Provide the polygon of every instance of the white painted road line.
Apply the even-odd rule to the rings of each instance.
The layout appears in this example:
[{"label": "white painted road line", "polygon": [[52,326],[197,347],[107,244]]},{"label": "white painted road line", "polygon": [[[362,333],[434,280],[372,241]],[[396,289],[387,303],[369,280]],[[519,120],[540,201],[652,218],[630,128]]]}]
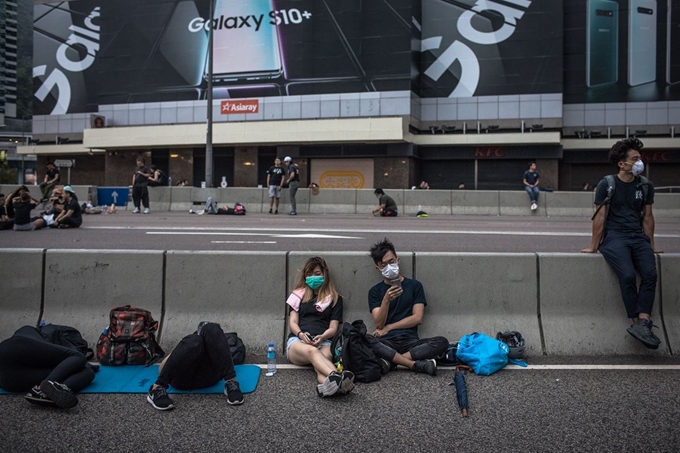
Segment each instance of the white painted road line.
[{"label": "white painted road line", "polygon": [[275,244],[278,242],[276,241],[211,241],[211,243],[216,244]]},{"label": "white painted road line", "polygon": [[[383,232],[385,227],[370,229],[311,228],[253,228],[213,227],[150,227],[88,226],[80,229],[90,229],[144,231],[148,234],[173,234],[170,232],[177,232],[174,234],[211,234],[254,235],[258,232],[273,234],[279,234],[283,232],[298,233],[315,233],[319,234],[334,233],[354,234]],[[501,231],[495,230],[491,231],[473,230],[435,230],[419,229],[417,230],[390,230],[390,235],[397,234],[440,234],[463,235],[508,235],[525,236],[590,237],[592,232],[565,232],[557,231],[553,232],[531,231]],[[680,238],[680,234],[658,234],[654,237],[671,238]]]},{"label": "white painted road line", "polygon": [[[578,364],[571,365],[549,364],[543,365],[529,365],[525,367],[514,365],[508,365],[503,369],[508,370],[523,370],[530,371],[553,370],[641,370],[645,371],[656,370],[676,370],[680,371],[680,365],[602,365],[594,364],[590,365]],[[281,369],[304,370],[313,370],[308,366],[298,366],[290,364],[278,364],[276,368]],[[445,367],[441,366],[437,369],[444,370],[454,370],[454,367]],[[267,364],[257,364],[261,369],[267,369]]]}]

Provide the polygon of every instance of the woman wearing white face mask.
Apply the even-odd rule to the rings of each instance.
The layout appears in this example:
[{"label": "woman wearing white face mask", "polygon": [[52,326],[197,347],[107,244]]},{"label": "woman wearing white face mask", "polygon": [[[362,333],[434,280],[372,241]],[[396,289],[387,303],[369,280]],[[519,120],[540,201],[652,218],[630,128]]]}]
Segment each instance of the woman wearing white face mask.
[{"label": "woman wearing white face mask", "polygon": [[[636,137],[618,141],[609,152],[610,161],[617,166],[618,173],[609,179],[614,183],[607,182],[607,178],[602,179],[596,189],[595,203],[597,210],[593,218],[591,246],[581,251],[585,253],[595,253],[599,250],[617,275],[623,300],[628,316],[634,322],[626,331],[649,349],[658,349],[661,340],[652,332],[653,323],[650,318],[654,300],[657,278],[656,262],[654,253],[661,253],[655,248],[654,237],[654,219],[652,208],[654,201],[654,185],[646,178],[640,175],[644,170],[644,164],[641,159],[642,143]],[[639,273],[641,281],[638,288],[636,273]]]},{"label": "woman wearing white face mask", "polygon": [[331,279],[328,267],[324,259],[320,257],[312,257],[307,260],[293,291],[286,302],[289,306],[289,329],[290,333],[287,343],[287,356],[294,365],[313,365],[317,375],[317,393],[320,397],[347,394],[354,388],[354,374],[349,371],[338,373],[331,359],[330,343],[337,331],[343,315],[343,299],[337,292]]}]

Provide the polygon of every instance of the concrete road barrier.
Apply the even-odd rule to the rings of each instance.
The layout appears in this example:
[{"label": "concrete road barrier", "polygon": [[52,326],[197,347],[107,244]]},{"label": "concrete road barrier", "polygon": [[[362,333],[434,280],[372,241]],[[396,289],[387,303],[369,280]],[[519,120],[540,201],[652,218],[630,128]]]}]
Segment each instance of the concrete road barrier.
[{"label": "concrete road barrier", "polygon": [[309,212],[313,214],[354,214],[356,210],[356,203],[357,189],[321,189],[317,195],[308,196],[309,200]]},{"label": "concrete road barrier", "polygon": [[429,214],[452,215],[451,204],[451,199],[452,195],[451,191],[441,190],[417,190],[406,190],[403,192],[404,198],[404,210],[403,214],[412,216],[417,214],[420,209]]},{"label": "concrete road barrier", "polygon": [[[547,216],[571,216],[588,217],[593,215],[594,211],[594,191],[588,191],[586,192],[542,192],[543,201],[546,207]],[[539,206],[541,200],[539,196]]]},{"label": "concrete road barrier", "polygon": [[527,355],[541,355],[542,351],[540,328],[538,319],[537,264],[536,254],[446,253],[415,253],[416,277],[423,285],[428,303],[424,322],[420,329],[420,337],[445,336],[452,342],[457,342],[463,335],[475,332],[483,332],[493,337],[498,331],[513,330],[521,332],[526,342]]},{"label": "concrete road barrier", "polygon": [[194,208],[192,196],[193,194],[193,187],[171,187],[171,197],[172,203],[170,209],[171,211],[175,211],[188,212],[189,210]]},{"label": "concrete road barrier", "polygon": [[[680,354],[680,254],[661,254],[659,257],[659,266],[661,286],[661,310],[663,314],[663,327],[665,327],[669,346],[674,355]],[[657,334],[664,342],[667,340]],[[656,324],[661,324],[658,320]]]},{"label": "concrete road barrier", "polygon": [[109,250],[55,250],[46,251],[45,264],[44,308],[42,318],[48,323],[70,325],[77,328],[93,348],[105,326],[109,325],[109,312],[115,306],[130,305],[150,310],[155,320],[162,320],[163,288],[163,251]]},{"label": "concrete road barrier", "polygon": [[[39,322],[41,314],[43,274],[43,249],[9,249],[0,249],[0,341],[10,336],[19,328],[25,325],[36,326]],[[13,234],[8,231],[1,234]]]},{"label": "concrete road barrier", "polygon": [[243,340],[249,351],[263,353],[270,341],[275,342],[277,350],[281,351],[284,337],[284,327],[286,287],[286,252],[200,252],[168,251],[166,257],[165,284],[165,313],[161,337],[161,345],[169,353],[183,337],[193,332],[201,320],[219,322],[225,331],[236,331]]},{"label": "concrete road barrier", "polygon": [[148,187],[150,208],[152,212],[163,212],[171,210],[172,202],[172,187],[164,186],[158,186],[154,187]]},{"label": "concrete road barrier", "polygon": [[[371,333],[375,328],[368,306],[368,293],[371,287],[381,281],[382,277],[376,268],[368,252],[320,252],[290,252],[288,256],[288,295],[294,289],[299,273],[302,269],[307,259],[313,256],[321,256],[327,263],[337,290],[343,298],[343,321],[352,322],[359,319],[363,320]],[[400,270],[404,276],[412,277],[413,269],[413,252],[398,252],[400,260]],[[288,326],[286,321],[286,336],[288,333]]]},{"label": "concrete road barrier", "polygon": [[452,215],[492,215],[496,216],[500,215],[499,206],[499,191],[482,191],[458,190],[452,191],[451,198]]},{"label": "concrete road barrier", "polygon": [[665,340],[666,336],[660,316],[660,301],[658,284],[652,317],[659,330],[654,332],[663,340],[658,350],[652,351],[646,348],[626,332],[631,323],[627,317],[616,276],[600,254],[539,253],[540,279],[539,291],[541,316],[544,333],[546,354],[551,355],[561,354],[569,355],[649,354],[658,355],[669,355],[670,351]]},{"label": "concrete road barrier", "polygon": [[530,208],[531,204],[529,196],[526,191],[499,191],[499,209],[500,215],[523,216],[547,216],[546,205],[546,192],[541,192],[538,199],[538,208],[533,211]]},{"label": "concrete road barrier", "polygon": [[655,202],[653,206],[653,212],[655,217],[664,218],[673,218],[680,217],[680,194],[665,194],[659,193],[655,195]]}]

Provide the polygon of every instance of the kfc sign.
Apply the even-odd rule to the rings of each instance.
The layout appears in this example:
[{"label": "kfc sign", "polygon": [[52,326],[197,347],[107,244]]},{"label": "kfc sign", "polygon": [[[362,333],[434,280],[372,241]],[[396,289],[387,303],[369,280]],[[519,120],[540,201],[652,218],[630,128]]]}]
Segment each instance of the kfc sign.
[{"label": "kfc sign", "polygon": [[259,100],[227,100],[221,101],[221,114],[225,115],[232,114],[251,114],[258,113],[259,109]]}]

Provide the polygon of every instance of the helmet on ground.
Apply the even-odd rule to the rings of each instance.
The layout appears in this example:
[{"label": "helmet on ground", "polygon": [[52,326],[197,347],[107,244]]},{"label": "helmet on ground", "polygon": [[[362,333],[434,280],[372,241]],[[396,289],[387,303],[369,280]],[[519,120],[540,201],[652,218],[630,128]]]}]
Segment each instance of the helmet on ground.
[{"label": "helmet on ground", "polygon": [[497,332],[496,339],[503,342],[507,344],[509,348],[508,358],[513,359],[520,359],[524,356],[525,346],[525,342],[523,337],[521,333],[517,331],[507,331],[503,332]]}]

